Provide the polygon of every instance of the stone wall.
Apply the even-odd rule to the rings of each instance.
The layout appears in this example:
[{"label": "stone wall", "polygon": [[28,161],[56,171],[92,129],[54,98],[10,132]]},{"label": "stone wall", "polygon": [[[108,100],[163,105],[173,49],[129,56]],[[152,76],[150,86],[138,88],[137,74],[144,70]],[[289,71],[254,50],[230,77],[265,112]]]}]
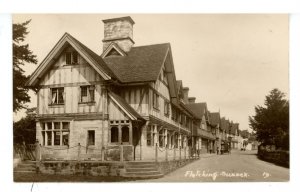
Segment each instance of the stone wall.
[{"label": "stone wall", "polygon": [[166,174],[173,171],[190,163],[196,160],[198,158],[192,158],[194,159],[179,160],[168,161],[158,162],[158,169],[161,173]]},{"label": "stone wall", "polygon": [[70,175],[82,175],[103,176],[121,176],[124,171],[124,163],[118,162],[100,162],[86,161],[82,162],[74,161],[46,161],[44,162],[40,162],[37,167],[37,171],[38,173],[49,174]]}]

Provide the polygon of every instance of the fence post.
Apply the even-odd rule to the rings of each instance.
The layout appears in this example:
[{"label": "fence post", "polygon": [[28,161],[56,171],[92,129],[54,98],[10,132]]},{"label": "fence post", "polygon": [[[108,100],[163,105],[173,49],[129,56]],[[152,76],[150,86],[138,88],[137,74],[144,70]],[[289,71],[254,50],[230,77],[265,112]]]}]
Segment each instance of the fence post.
[{"label": "fence post", "polygon": [[122,163],[124,159],[123,158],[123,146],[121,142],[120,147],[120,160]]},{"label": "fence post", "polygon": [[80,157],[81,149],[81,145],[82,144],[78,143],[78,153],[77,160],[80,161]]},{"label": "fence post", "polygon": [[39,161],[43,160],[42,159],[42,153],[43,151],[42,146],[43,145],[39,144],[39,151],[40,149],[39,156]]},{"label": "fence post", "polygon": [[156,142],[155,149],[155,162],[159,161],[158,160],[158,144]]},{"label": "fence post", "polygon": [[166,158],[165,156],[167,162],[168,160],[168,152],[167,143],[165,148],[166,152]]},{"label": "fence post", "polygon": [[35,146],[35,160],[38,161],[39,161],[39,152],[40,154],[39,143],[37,139],[34,146]]},{"label": "fence post", "polygon": [[181,162],[181,146],[179,146],[179,159]]},{"label": "fence post", "polygon": [[103,145],[101,148],[101,161],[104,161],[105,151],[105,147]]}]

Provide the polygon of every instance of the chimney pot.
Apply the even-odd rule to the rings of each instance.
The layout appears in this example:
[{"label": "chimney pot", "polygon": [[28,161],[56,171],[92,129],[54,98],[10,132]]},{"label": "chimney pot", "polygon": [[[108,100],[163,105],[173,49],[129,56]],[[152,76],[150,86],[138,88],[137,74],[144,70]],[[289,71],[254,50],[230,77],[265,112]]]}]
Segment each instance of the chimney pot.
[{"label": "chimney pot", "polygon": [[183,99],[185,104],[187,104],[189,102],[188,99],[189,88],[187,87],[183,87]]},{"label": "chimney pot", "polygon": [[188,97],[188,103],[195,103],[196,99],[195,97]]}]

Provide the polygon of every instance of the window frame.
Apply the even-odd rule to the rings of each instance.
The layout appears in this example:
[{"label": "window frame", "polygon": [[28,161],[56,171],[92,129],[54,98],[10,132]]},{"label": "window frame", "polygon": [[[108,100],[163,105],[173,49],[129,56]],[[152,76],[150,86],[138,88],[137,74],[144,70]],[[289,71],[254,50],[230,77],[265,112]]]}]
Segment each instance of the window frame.
[{"label": "window frame", "polygon": [[157,94],[154,90],[153,93],[153,108],[157,110],[159,110],[159,94]]},{"label": "window frame", "polygon": [[[43,141],[41,142],[42,146],[51,146],[56,147],[61,146],[59,147],[65,146],[69,146],[70,140],[70,122],[68,121],[44,121],[40,123],[42,128],[41,132]],[[59,132],[59,144],[56,144],[56,133]],[[67,131],[67,142],[65,145],[64,137],[64,133],[66,133]],[[64,127],[64,123],[66,123],[68,124],[68,128],[65,129]],[[57,129],[55,125],[56,123],[59,124],[59,128]],[[48,125],[51,125],[50,130],[48,126]],[[47,141],[46,138],[46,134],[47,136]],[[47,123],[47,127],[46,125]]]},{"label": "window frame", "polygon": [[[95,103],[95,89],[96,89],[95,85],[82,85],[84,86],[80,86],[79,92],[80,91],[79,103],[82,104]],[[86,92],[86,97],[87,97],[86,101],[83,101],[83,90],[86,89],[85,94]]]},{"label": "window frame", "polygon": [[[65,103],[65,92],[64,87],[53,87],[55,88],[50,88],[50,96],[49,94],[50,104],[48,105],[64,105]],[[61,101],[61,98],[63,102],[59,102]],[[54,99],[54,95],[55,93],[55,97]],[[61,94],[63,95],[60,95]]]},{"label": "window frame", "polygon": [[[96,138],[96,134],[95,130],[87,130],[87,146],[95,146],[95,140],[96,142],[95,136]],[[92,141],[90,144],[90,138],[91,140],[90,135],[91,137],[90,133],[94,133],[92,135]]]},{"label": "window frame", "polygon": [[78,65],[79,63],[79,55],[77,51],[68,51],[66,52],[65,53],[65,65]]},{"label": "window frame", "polygon": [[164,115],[168,117],[169,117],[170,113],[170,102],[166,100],[164,100]]}]

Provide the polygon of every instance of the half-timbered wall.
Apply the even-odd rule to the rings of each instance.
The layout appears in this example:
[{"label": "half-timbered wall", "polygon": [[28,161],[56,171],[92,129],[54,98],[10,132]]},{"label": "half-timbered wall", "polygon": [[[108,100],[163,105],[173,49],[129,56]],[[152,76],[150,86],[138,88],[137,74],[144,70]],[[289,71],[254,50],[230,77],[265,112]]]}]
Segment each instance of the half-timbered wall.
[{"label": "half-timbered wall", "polygon": [[[65,54],[63,53],[54,64],[52,68],[48,71],[40,81],[40,86],[41,88],[38,93],[38,115],[51,114],[67,114],[72,113],[97,113],[102,112],[102,101],[103,93],[101,88],[102,78],[81,56],[78,56],[78,64],[72,65],[65,65]],[[80,86],[84,85],[95,85],[95,103],[79,103],[80,99]],[[64,87],[64,105],[50,105],[51,99],[51,89],[56,87]],[[72,48],[68,48],[67,51],[72,51]]]},{"label": "half-timbered wall", "polygon": [[149,88],[148,88],[145,86],[135,86],[131,87],[126,87],[126,88],[121,90],[121,95],[131,107],[137,111],[141,116],[147,116],[148,114],[149,93]]}]

